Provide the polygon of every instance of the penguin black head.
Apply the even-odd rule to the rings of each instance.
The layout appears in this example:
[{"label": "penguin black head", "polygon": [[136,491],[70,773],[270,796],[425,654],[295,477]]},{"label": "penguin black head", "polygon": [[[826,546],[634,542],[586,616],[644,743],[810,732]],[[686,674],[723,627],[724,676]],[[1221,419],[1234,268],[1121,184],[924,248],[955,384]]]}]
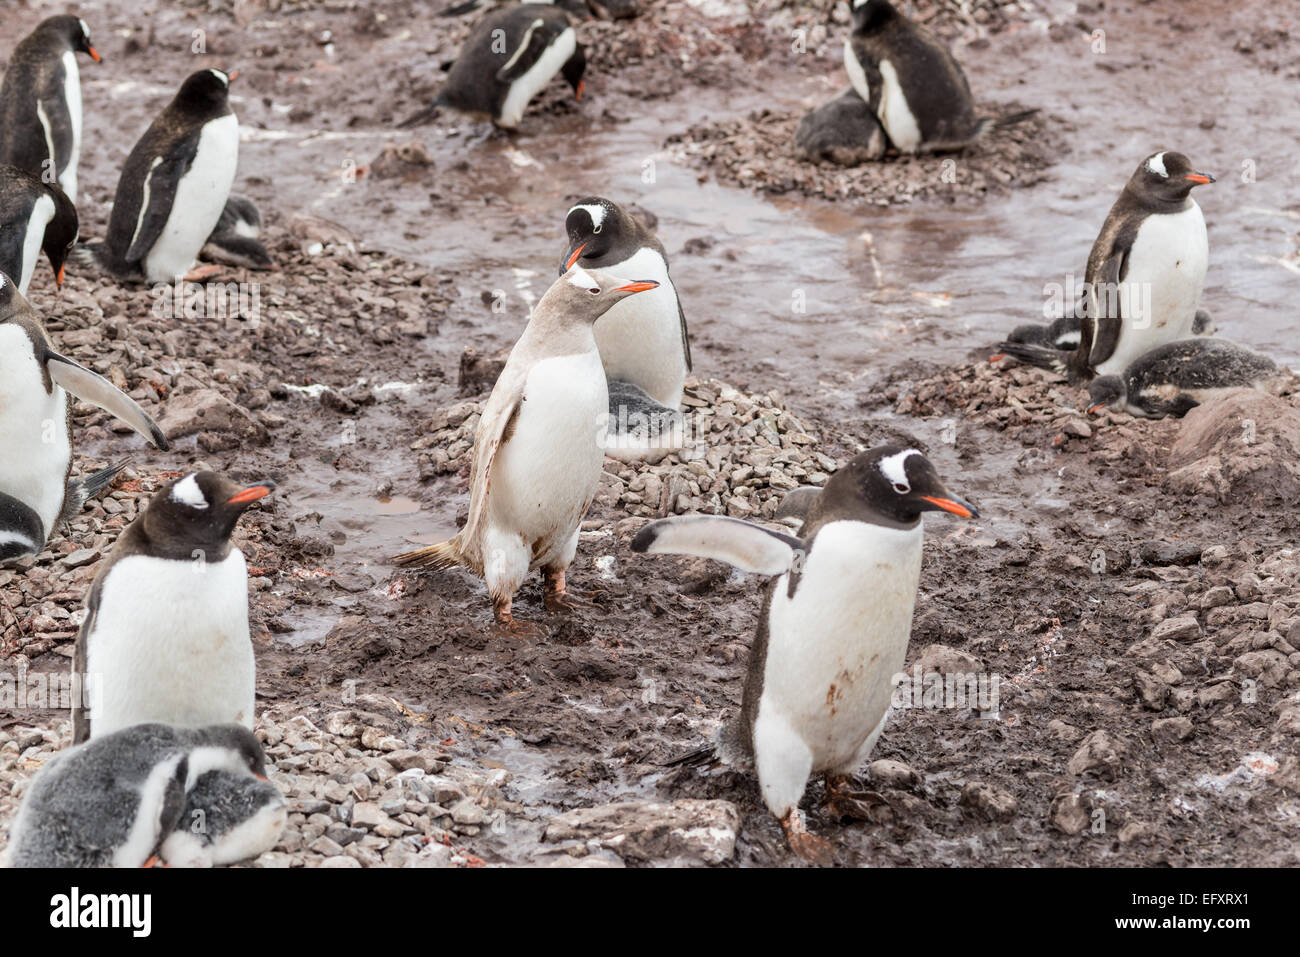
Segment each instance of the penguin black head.
[{"label": "penguin black head", "polygon": [[594,266],[636,227],[630,216],[616,204],[605,198],[592,196],[581,199],[569,209],[565,220],[568,248],[560,269],[561,275],[580,259]]},{"label": "penguin black head", "polygon": [[898,15],[896,11],[887,0],[847,0],[851,8],[852,32],[858,34],[865,34],[880,28]]},{"label": "penguin black head", "polygon": [[973,506],[950,493],[943,484],[929,460],[917,449],[894,445],[875,448],[859,454],[835,475],[827,485],[823,497],[828,503],[845,494],[865,505],[873,512],[904,525],[912,525],[927,511],[945,511],[963,518],[978,517],[978,511]]},{"label": "penguin black head", "polygon": [[274,482],[266,480],[245,488],[214,472],[198,472],[174,480],[161,488],[150,501],[142,519],[143,535],[168,557],[201,558],[206,561],[220,561],[228,554],[230,535],[243,512],[254,502],[268,495],[276,486]]},{"label": "penguin black head", "polygon": [[52,184],[44,184],[55,205],[55,215],[46,227],[42,248],[48,259],[54,272],[57,285],[61,287],[64,280],[64,269],[69,251],[79,236],[79,222],[75,206],[59,186]]},{"label": "penguin black head", "polygon": [[1183,205],[1193,187],[1215,182],[1215,176],[1194,169],[1186,155],[1171,151],[1159,151],[1146,158],[1132,176],[1126,188],[1133,192],[1141,199],[1157,205]]},{"label": "penguin black head", "polygon": [[38,30],[46,31],[66,42],[68,49],[88,54],[95,62],[101,62],[101,57],[92,44],[88,26],[83,19],[71,15],[60,15],[47,19],[38,26]]},{"label": "penguin black head", "polygon": [[1096,413],[1108,406],[1117,409],[1121,409],[1126,401],[1127,393],[1125,383],[1122,377],[1118,375],[1105,375],[1093,379],[1089,384],[1089,391],[1090,399],[1088,413]]},{"label": "penguin black head", "polygon": [[581,100],[585,89],[584,77],[586,66],[585,52],[581,44],[576,44],[574,52],[562,68],[561,73],[573,90],[577,100]]},{"label": "penguin black head", "polygon": [[215,69],[204,69],[191,74],[183,83],[176,96],[174,102],[188,109],[201,112],[228,110],[229,83],[238,75],[238,70],[228,73]]},{"label": "penguin black head", "polygon": [[235,724],[221,724],[195,729],[193,733],[194,743],[198,746],[224,749],[235,753],[243,766],[260,779],[266,780],[265,755],[261,744],[251,730],[241,725]]}]

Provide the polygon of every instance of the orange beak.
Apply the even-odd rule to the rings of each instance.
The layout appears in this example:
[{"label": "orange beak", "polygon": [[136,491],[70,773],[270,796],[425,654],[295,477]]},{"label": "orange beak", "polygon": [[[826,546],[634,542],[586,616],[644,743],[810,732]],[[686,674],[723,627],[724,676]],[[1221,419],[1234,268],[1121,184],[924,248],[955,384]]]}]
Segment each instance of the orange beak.
[{"label": "orange beak", "polygon": [[988,361],[991,363],[996,362],[1006,357],[1007,354],[1003,352],[994,355],[990,357]]},{"label": "orange beak", "polygon": [[65,278],[65,272],[66,266],[61,264],[56,273],[56,287],[61,288]]},{"label": "orange beak", "polygon": [[102,62],[102,58],[92,45],[88,45],[87,52],[90,57],[97,63]]},{"label": "orange beak", "polygon": [[1097,414],[1106,407],[1106,403],[1098,403],[1091,406],[1087,409],[1088,414]]},{"label": "orange beak", "polygon": [[1194,172],[1186,174],[1185,179],[1196,184],[1207,184],[1216,182],[1215,177],[1210,174],[1199,172]]},{"label": "orange beak", "polygon": [[565,271],[573,267],[573,266],[581,256],[586,247],[587,243],[583,243],[571,252],[565,263]]},{"label": "orange beak", "polygon": [[620,287],[617,287],[614,291],[628,292],[633,293],[652,290],[658,287],[659,283],[655,281],[636,281]]},{"label": "orange beak", "polygon": [[972,508],[965,504],[956,500],[927,496],[921,496],[922,499],[949,513],[968,519],[978,515]]},{"label": "orange beak", "polygon": [[580,102],[582,98],[585,90],[585,80],[579,80],[579,81],[575,89],[575,98]]},{"label": "orange beak", "polygon": [[228,81],[233,82],[238,76],[240,72],[238,69],[231,71],[227,73]]},{"label": "orange beak", "polygon": [[260,499],[270,494],[275,487],[275,483],[267,481],[263,483],[246,488],[237,493],[227,500],[226,504],[247,504]]}]

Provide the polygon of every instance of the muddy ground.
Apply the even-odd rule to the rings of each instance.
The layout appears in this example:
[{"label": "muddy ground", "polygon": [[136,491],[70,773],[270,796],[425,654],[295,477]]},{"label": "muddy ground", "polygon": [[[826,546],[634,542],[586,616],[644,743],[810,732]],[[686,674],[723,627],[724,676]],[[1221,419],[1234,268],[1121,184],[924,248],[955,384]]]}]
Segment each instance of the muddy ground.
[{"label": "muddy ground", "polygon": [[[661,766],[704,741],[737,706],[762,583],[707,562],[632,555],[625,544],[649,514],[705,509],[767,517],[788,486],[817,480],[859,448],[901,437],[928,451],[952,489],[980,505],[980,522],[931,519],[908,666],[1000,675],[997,714],[926,707],[897,712],[875,750],[876,820],[863,824],[828,819],[814,781],[803,805],[843,865],[1291,865],[1300,823],[1300,622],[1295,397],[1243,397],[1175,423],[1081,414],[1083,396],[1041,372],[988,365],[985,344],[1038,309],[1040,283],[1080,264],[1109,201],[1152,137],[1176,106],[1176,131],[1235,170],[1246,128],[1262,127],[1247,153],[1274,170],[1294,145],[1295,118],[1254,99],[1238,115],[1194,113],[1163,84],[1182,61],[1167,37],[1184,35],[1230,91],[1292,86],[1300,63],[1300,27],[1264,2],[1222,24],[1212,3],[974,4],[976,16],[918,3],[969,66],[977,96],[1043,107],[1070,142],[1008,192],[919,196],[903,213],[809,199],[781,206],[671,165],[661,146],[702,123],[741,123],[771,95],[790,114],[834,95],[844,14],[803,4],[650,4],[653,16],[583,27],[594,49],[590,99],[579,107],[553,88],[513,137],[449,116],[411,134],[388,132],[428,96],[468,25],[431,16],[438,4],[340,2],[122,5],[82,4],[106,64],[83,68],[87,122],[82,235],[101,234],[122,157],[177,81],[198,66],[240,66],[241,190],[260,202],[281,273],[228,272],[221,280],[258,284],[257,307],[244,317],[166,316],[155,293],[75,272],[60,294],[40,275],[31,294],[62,348],[125,386],[179,438],[170,454],[150,452],[89,408],[77,409],[79,468],[132,457],[132,471],[31,566],[0,572],[5,669],[65,670],[85,588],[117,534],[159,481],[199,465],[282,484],[236,536],[249,557],[261,731],[292,806],[290,829],[265,866],[521,863],[795,865],[749,774]],[[467,502],[462,426],[479,397],[460,385],[461,352],[508,346],[555,269],[564,203],[589,190],[622,197],[653,157],[662,188],[631,195],[660,217],[694,335],[698,408],[722,421],[707,449],[651,467],[610,464],[569,579],[593,604],[565,617],[542,612],[539,581],[522,589],[516,611],[547,626],[548,638],[525,642],[496,632],[481,583],[467,574],[397,575],[384,556],[450,535]],[[1206,207],[1216,256],[1205,298],[1221,328],[1263,348],[1287,340],[1297,205],[1279,173],[1263,198],[1230,181]],[[0,717],[0,821],[12,816],[26,778],[69,733],[61,714],[31,709]],[[643,807],[617,823],[636,833],[574,821],[572,811],[623,801],[676,802],[675,815]],[[1115,56],[1030,85],[1087,38],[1102,24]],[[797,335],[779,308],[794,283],[827,303]],[[0,54],[54,6],[38,1],[8,12]],[[1139,101],[1118,124],[1087,100],[1118,85]],[[432,162],[371,167],[383,148],[416,140]],[[822,42],[811,56],[790,53],[789,31],[804,25]],[[704,821],[722,836],[710,844],[673,837]],[[1254,202],[1271,211],[1263,221],[1232,214]],[[205,54],[192,54],[192,29],[204,29]],[[499,289],[510,294],[504,315],[489,307]],[[993,234],[984,246],[953,237]]]}]

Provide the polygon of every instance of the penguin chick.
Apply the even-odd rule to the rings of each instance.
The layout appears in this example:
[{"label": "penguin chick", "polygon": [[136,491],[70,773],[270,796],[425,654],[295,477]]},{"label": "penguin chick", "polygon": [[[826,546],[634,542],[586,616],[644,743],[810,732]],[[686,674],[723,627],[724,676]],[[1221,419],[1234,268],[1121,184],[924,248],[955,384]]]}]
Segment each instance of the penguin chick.
[{"label": "penguin chick", "polygon": [[287,815],[286,803],[280,790],[266,778],[223,770],[213,770],[199,777],[187,794],[185,806],[176,827],[162,842],[159,855],[171,867],[213,867],[252,859],[275,847],[285,826]]},{"label": "penguin chick", "polygon": [[260,744],[249,729],[228,725],[186,729],[159,724],[140,724],[63,751],[48,760],[31,781],[11,829],[7,866],[68,868],[144,866],[157,852],[161,841],[175,830],[186,804],[187,792],[205,775],[215,770],[246,776],[265,775],[264,755]]},{"label": "penguin chick", "polygon": [[482,412],[475,436],[468,521],[450,541],[396,556],[393,560],[398,567],[468,568],[485,578],[497,623],[513,629],[512,598],[531,569],[542,569],[547,609],[568,609],[564,573],[576,554],[580,524],[599,486],[604,455],[599,426],[608,414],[608,390],[592,327],[616,302],[658,288],[654,281],[631,281],[574,266],[558,279],[540,300],[505,365]]},{"label": "penguin chick", "polygon": [[1142,355],[1121,374],[1100,376],[1089,384],[1090,403],[1089,412],[1095,413],[1106,407],[1146,418],[1180,417],[1203,402],[1231,389],[1244,388],[1263,388],[1280,377],[1280,371],[1271,358],[1225,340],[1199,337],[1168,343]]},{"label": "penguin chick", "polygon": [[260,212],[251,199],[231,194],[216,225],[199,254],[199,258],[208,261],[257,270],[279,270],[265,246],[260,240],[262,222]]},{"label": "penguin chick", "polygon": [[796,131],[794,148],[796,157],[807,162],[827,162],[849,167],[878,159],[884,155],[888,145],[885,133],[871,108],[851,87],[834,99],[811,111],[802,118]]}]

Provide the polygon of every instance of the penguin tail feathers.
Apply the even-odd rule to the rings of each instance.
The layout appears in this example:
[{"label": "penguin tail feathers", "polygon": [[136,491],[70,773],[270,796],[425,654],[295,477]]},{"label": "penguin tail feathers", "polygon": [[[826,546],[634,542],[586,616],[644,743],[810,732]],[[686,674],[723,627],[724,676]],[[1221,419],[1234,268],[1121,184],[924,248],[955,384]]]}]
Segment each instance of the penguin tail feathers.
[{"label": "penguin tail feathers", "polygon": [[100,269],[104,268],[108,260],[108,251],[105,243],[97,241],[83,243],[79,242],[72,246],[68,253],[67,260],[74,265]]},{"label": "penguin tail feathers", "polygon": [[702,766],[717,760],[719,756],[716,744],[709,744],[666,760],[659,766],[664,767]]},{"label": "penguin tail feathers", "polygon": [[997,347],[997,352],[1013,358],[1022,363],[1050,370],[1063,375],[1068,374],[1070,353],[1046,346],[1025,343],[1004,341]]},{"label": "penguin tail feathers", "polygon": [[399,567],[414,568],[428,568],[436,570],[448,569],[464,564],[457,539],[452,539],[435,545],[394,556],[391,561]]},{"label": "penguin tail feathers", "polygon": [[439,16],[449,17],[454,16],[460,16],[478,9],[481,4],[482,0],[466,0],[466,2],[457,3],[447,7],[440,11]]},{"label": "penguin tail feathers", "polygon": [[71,480],[68,485],[64,511],[60,516],[60,521],[68,521],[79,512],[85,502],[103,492],[126,467],[129,462],[125,461],[91,474]]},{"label": "penguin tail feathers", "polygon": [[421,110],[401,121],[397,124],[397,128],[404,129],[427,123],[435,117],[441,105],[441,98],[439,97],[432,103]]},{"label": "penguin tail feathers", "polygon": [[991,118],[987,121],[989,125],[988,129],[1003,129],[1026,121],[1037,115],[1041,111],[1037,108],[1033,108],[1015,113],[999,118]]}]

